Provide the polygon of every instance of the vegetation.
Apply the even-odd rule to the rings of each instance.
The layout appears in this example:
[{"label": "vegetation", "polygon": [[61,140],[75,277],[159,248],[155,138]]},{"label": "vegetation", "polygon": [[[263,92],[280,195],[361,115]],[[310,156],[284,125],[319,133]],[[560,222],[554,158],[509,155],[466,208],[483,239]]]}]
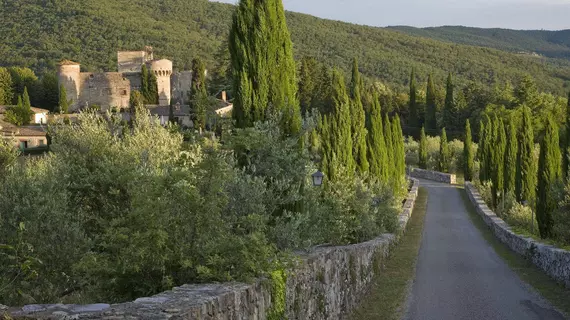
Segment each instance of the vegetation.
[{"label": "vegetation", "polygon": [[427,169],[428,157],[427,143],[427,139],[424,128],[422,128],[420,140],[419,145],[419,165],[420,169]]},{"label": "vegetation", "polygon": [[367,138],[367,131],[365,125],[365,113],[362,101],[363,101],[362,97],[363,85],[358,68],[358,63],[356,59],[353,62],[352,77],[350,85],[351,110],[350,114],[352,135],[353,139],[353,152],[354,160],[360,173],[366,173],[369,169],[369,163],[367,157],[367,146],[366,142]]},{"label": "vegetation", "polygon": [[442,129],[440,144],[439,161],[438,171],[443,172],[448,172],[449,170],[449,162],[450,158],[449,149],[445,128]]},{"label": "vegetation", "polygon": [[472,142],[471,128],[469,120],[467,120],[465,130],[465,137],[463,158],[464,164],[463,169],[464,177],[465,181],[472,181],[474,177],[474,158]]},{"label": "vegetation", "polygon": [[27,89],[24,87],[24,94],[18,97],[18,101],[16,106],[9,108],[6,112],[4,116],[4,120],[8,122],[18,126],[27,125],[31,122],[33,114]]}]

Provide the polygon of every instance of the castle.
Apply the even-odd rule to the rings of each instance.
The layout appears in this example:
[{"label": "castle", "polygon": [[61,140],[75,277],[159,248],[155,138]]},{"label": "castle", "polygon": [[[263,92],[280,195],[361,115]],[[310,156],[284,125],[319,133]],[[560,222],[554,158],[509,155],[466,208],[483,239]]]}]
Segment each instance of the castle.
[{"label": "castle", "polygon": [[173,65],[172,61],[165,59],[154,60],[152,47],[146,47],[144,51],[121,51],[117,53],[118,72],[105,72],[101,73],[81,72],[79,63],[67,60],[63,61],[59,64],[58,73],[59,84],[65,87],[67,95],[67,99],[71,100],[70,112],[78,111],[89,106],[98,105],[104,110],[114,107],[119,108],[129,108],[130,94],[132,90],[141,90],[141,74],[142,66],[146,65],[150,71],[156,75],[159,95],[159,106],[168,106],[173,103],[187,104],[188,94],[191,84],[191,71],[173,72]]}]

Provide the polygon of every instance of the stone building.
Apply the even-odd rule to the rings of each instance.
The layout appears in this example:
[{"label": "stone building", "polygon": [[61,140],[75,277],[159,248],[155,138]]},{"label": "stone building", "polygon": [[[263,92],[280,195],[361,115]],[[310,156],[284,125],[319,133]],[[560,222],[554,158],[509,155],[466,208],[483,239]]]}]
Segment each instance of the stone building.
[{"label": "stone building", "polygon": [[105,72],[101,73],[81,72],[79,63],[67,60],[62,61],[59,65],[58,72],[59,83],[65,87],[68,99],[71,100],[70,108],[71,112],[77,111],[89,106],[98,105],[104,110],[114,107],[121,108],[128,108],[131,90],[141,90],[141,67],[146,64],[150,72],[154,73],[157,79],[159,98],[159,106],[169,106],[172,102],[186,104],[192,76],[190,71],[174,72],[172,61],[165,59],[154,60],[152,48],[147,46],[144,51],[122,51],[117,54],[118,72]]}]

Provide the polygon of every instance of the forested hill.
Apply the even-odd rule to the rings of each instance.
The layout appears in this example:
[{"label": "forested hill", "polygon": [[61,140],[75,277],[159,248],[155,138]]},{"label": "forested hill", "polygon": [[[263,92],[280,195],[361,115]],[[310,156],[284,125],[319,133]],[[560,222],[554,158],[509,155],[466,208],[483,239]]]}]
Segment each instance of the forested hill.
[{"label": "forested hill", "polygon": [[553,31],[537,30],[527,30],[491,29],[477,28],[458,26],[448,26],[429,28],[417,28],[405,26],[396,26],[388,28],[408,33],[407,34],[431,38],[433,39],[477,46],[487,47],[517,53],[536,53],[543,56],[551,58],[561,58],[570,60],[570,30]]},{"label": "forested hill", "polygon": [[[176,67],[188,69],[193,58],[197,56],[205,59],[209,68],[213,67],[228,31],[234,6],[200,0],[19,0],[15,1],[0,1],[0,11],[3,17],[0,29],[0,65],[30,66],[38,72],[53,71],[58,60],[69,59],[80,62],[86,70],[116,70],[116,50],[142,49],[145,45],[153,45],[156,55],[173,59]],[[288,20],[297,58],[310,55],[327,64],[348,68],[353,57],[359,57],[361,70],[365,76],[378,78],[393,85],[402,87],[407,84],[411,69],[415,67],[417,75],[425,79],[430,72],[442,83],[449,71],[456,74],[459,83],[471,80],[478,82],[490,83],[496,80],[517,83],[525,74],[530,73],[542,89],[562,95],[570,83],[570,61],[559,59],[545,59],[523,56],[492,49],[455,44],[406,34],[393,30],[363,26],[321,19],[302,14],[288,13]]]}]

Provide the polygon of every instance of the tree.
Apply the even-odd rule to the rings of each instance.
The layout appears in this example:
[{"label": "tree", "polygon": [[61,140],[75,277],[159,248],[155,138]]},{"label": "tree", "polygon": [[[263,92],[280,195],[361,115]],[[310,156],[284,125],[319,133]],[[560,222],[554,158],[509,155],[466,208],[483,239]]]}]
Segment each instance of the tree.
[{"label": "tree", "polygon": [[[31,122],[31,118],[33,115],[33,113],[29,106],[28,108],[23,101],[22,96],[19,95],[17,105],[8,109],[5,114],[4,120],[8,122],[18,126],[27,125]],[[29,97],[28,100],[28,105],[29,103]]]},{"label": "tree", "polygon": [[24,109],[25,108],[31,112],[31,108],[32,106],[30,101],[30,97],[29,96],[27,87],[24,87],[24,91],[22,97],[22,101]]},{"label": "tree", "polygon": [[50,111],[54,111],[58,109],[59,95],[59,84],[57,76],[55,73],[48,73],[43,76],[41,80],[43,97],[40,105],[41,107]]},{"label": "tree", "polygon": [[8,105],[12,103],[13,98],[14,94],[13,89],[13,84],[11,75],[8,69],[0,67],[0,105]]},{"label": "tree", "polygon": [[66,89],[64,85],[60,85],[59,90],[59,97],[58,108],[59,112],[63,114],[67,114],[69,111],[69,101],[67,100],[67,96]]},{"label": "tree", "polygon": [[387,169],[389,180],[393,181],[395,174],[396,169],[395,168],[395,152],[394,147],[393,136],[392,125],[390,120],[388,114],[384,114],[384,136],[386,148],[387,164]]},{"label": "tree", "polygon": [[455,128],[457,125],[458,115],[459,117],[457,107],[455,103],[454,87],[453,80],[451,73],[449,73],[446,86],[446,95],[444,107],[443,112],[443,127],[451,128]]},{"label": "tree", "polygon": [[140,92],[144,98],[145,102],[150,104],[153,99],[150,95],[149,88],[149,82],[150,78],[149,71],[146,65],[147,64],[143,64],[141,68],[141,88]]},{"label": "tree", "polygon": [[8,69],[11,75],[13,86],[13,103],[16,104],[18,97],[24,94],[24,89],[27,88],[30,92],[30,96],[32,96],[35,102],[37,92],[38,84],[38,79],[34,72],[28,68],[12,67]]},{"label": "tree", "polygon": [[350,85],[351,105],[351,123],[353,143],[353,156],[359,172],[364,173],[369,171],[369,163],[367,157],[367,146],[366,142],[367,131],[365,126],[366,122],[364,109],[362,101],[362,80],[358,68],[358,63],[355,57],[353,61],[352,76]]},{"label": "tree", "polygon": [[449,164],[450,156],[449,147],[447,139],[446,129],[444,127],[441,132],[440,141],[440,147],[438,163],[438,170],[445,173],[449,171]]},{"label": "tree", "polygon": [[545,239],[551,236],[553,225],[552,213],[557,209],[557,202],[552,187],[556,185],[560,182],[562,176],[561,165],[561,157],[559,143],[558,127],[554,120],[549,116],[546,123],[545,134],[541,143],[538,173],[537,200],[537,220],[541,238]]},{"label": "tree", "polygon": [[395,192],[401,192],[405,186],[405,180],[406,168],[405,159],[404,138],[401,125],[401,120],[397,114],[392,121],[392,134],[394,158],[393,157],[394,165],[394,188]]},{"label": "tree", "polygon": [[514,194],[516,187],[517,156],[518,152],[518,133],[516,121],[515,117],[511,115],[511,118],[507,128],[507,143],[505,152],[504,171],[504,191],[507,195],[509,193]]},{"label": "tree", "polygon": [[519,202],[526,201],[533,203],[535,196],[535,192],[537,177],[537,169],[534,154],[534,136],[530,111],[528,107],[524,106],[522,109],[522,121],[520,127],[519,135],[518,139],[519,143],[517,161],[516,190],[516,197]]},{"label": "tree", "polygon": [[504,175],[505,159],[506,137],[503,121],[495,116],[493,121],[494,125],[494,129],[496,133],[494,135],[495,139],[492,140],[493,149],[492,150],[492,182],[493,180],[492,189],[493,204],[496,208],[498,205],[499,193],[502,193],[504,189]]},{"label": "tree", "polygon": [[472,181],[474,177],[474,157],[473,153],[471,128],[469,119],[467,119],[465,129],[465,136],[463,156],[463,162],[464,160],[463,167],[464,177],[465,181]]},{"label": "tree", "polygon": [[[249,0],[241,0],[234,15],[230,33],[229,44],[232,63],[232,72],[234,80],[234,109],[233,116],[238,127],[245,127],[252,126],[255,121],[268,119],[269,112],[275,113],[279,111],[282,115],[282,126],[286,134],[294,134],[299,132],[301,128],[301,118],[297,94],[296,68],[293,56],[292,44],[287,26],[282,2],[278,0],[257,1]],[[267,110],[270,105],[272,110]]]},{"label": "tree", "polygon": [[370,99],[370,107],[368,110],[367,122],[368,138],[368,158],[370,165],[370,175],[378,179],[383,182],[387,182],[389,178],[387,167],[387,160],[386,147],[384,135],[382,111],[376,90],[372,90]]},{"label": "tree", "polygon": [[484,162],[485,156],[485,133],[486,133],[485,129],[485,125],[482,119],[479,123],[479,133],[478,140],[479,144],[478,145],[477,158],[479,162],[480,166],[479,175],[479,179],[481,182],[485,181],[485,160]]},{"label": "tree", "polygon": [[426,126],[429,132],[436,132],[437,128],[437,117],[436,90],[431,73],[428,78],[426,93]]},{"label": "tree", "polygon": [[570,157],[570,92],[568,95],[568,103],[566,109],[565,137],[563,147],[563,158],[562,160],[563,166],[562,166],[564,178],[568,179],[569,175]]},{"label": "tree", "polygon": [[153,72],[149,72],[148,89],[148,98],[147,103],[150,104],[158,104],[159,102],[159,96],[157,78],[155,73]]},{"label": "tree", "polygon": [[427,145],[427,138],[425,133],[425,129],[422,127],[419,145],[419,152],[418,150],[419,157],[419,167],[422,169],[427,169],[428,156]]},{"label": "tree", "polygon": [[132,90],[130,95],[130,99],[129,106],[130,104],[131,121],[135,121],[135,115],[143,110],[144,110],[144,98],[141,92],[137,90]]},{"label": "tree", "polygon": [[190,102],[190,106],[194,112],[196,118],[195,121],[195,126],[201,130],[205,129],[207,118],[207,111],[209,108],[209,101],[206,80],[206,67],[202,60],[196,57],[192,62],[192,80],[191,89],[189,94]]},{"label": "tree", "polygon": [[483,163],[481,165],[481,169],[480,178],[481,182],[486,181],[492,180],[492,154],[494,139],[495,139],[494,134],[496,131],[492,122],[488,115],[485,115],[485,122],[484,129],[483,140],[482,144],[484,148],[481,154],[483,158],[479,160]]},{"label": "tree", "polygon": [[313,101],[316,91],[316,78],[318,70],[316,60],[312,57],[304,57],[301,61],[301,66],[299,72],[299,88],[298,92],[301,110],[302,115],[305,115],[314,106]]},{"label": "tree", "polygon": [[416,82],[415,71],[416,70],[412,69],[410,77],[410,82],[409,86],[410,91],[409,96],[409,120],[408,122],[410,126],[415,128],[420,126],[420,116],[417,103],[417,95]]}]

